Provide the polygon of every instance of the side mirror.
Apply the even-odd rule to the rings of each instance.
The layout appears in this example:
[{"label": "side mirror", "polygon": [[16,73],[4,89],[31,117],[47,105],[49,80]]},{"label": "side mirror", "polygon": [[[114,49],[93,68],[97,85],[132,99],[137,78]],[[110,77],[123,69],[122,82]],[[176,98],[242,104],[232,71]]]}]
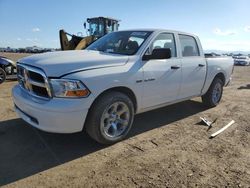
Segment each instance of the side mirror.
[{"label": "side mirror", "polygon": [[154,49],[151,55],[144,55],[142,58],[142,60],[159,59],[167,59],[171,58],[171,52],[170,48],[157,48],[155,49]]},{"label": "side mirror", "polygon": [[86,22],[84,22],[83,27],[84,25],[84,29],[86,29]]}]

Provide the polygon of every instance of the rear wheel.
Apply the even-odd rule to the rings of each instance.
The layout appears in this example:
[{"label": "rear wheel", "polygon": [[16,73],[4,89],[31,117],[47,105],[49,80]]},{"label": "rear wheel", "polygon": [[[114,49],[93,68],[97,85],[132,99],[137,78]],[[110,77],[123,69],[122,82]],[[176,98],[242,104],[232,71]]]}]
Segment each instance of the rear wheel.
[{"label": "rear wheel", "polygon": [[134,116],[134,107],[132,102],[128,96],[122,93],[114,91],[115,92],[110,92],[105,94],[98,99],[91,108],[86,122],[86,130],[89,135],[98,142],[102,144],[112,144],[117,142],[125,138],[129,131],[132,125]]},{"label": "rear wheel", "polygon": [[223,81],[219,78],[215,78],[212,83],[209,89],[206,94],[202,96],[202,99],[203,103],[209,107],[214,107],[218,105],[221,99],[223,92]]},{"label": "rear wheel", "polygon": [[4,82],[6,79],[6,73],[1,67],[0,69],[0,84]]}]

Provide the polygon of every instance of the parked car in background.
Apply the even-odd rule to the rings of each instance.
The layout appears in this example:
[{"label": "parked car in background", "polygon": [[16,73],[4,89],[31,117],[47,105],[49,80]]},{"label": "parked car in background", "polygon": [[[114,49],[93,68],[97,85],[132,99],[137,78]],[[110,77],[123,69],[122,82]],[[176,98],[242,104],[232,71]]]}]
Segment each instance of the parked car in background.
[{"label": "parked car in background", "polygon": [[134,115],[182,101],[188,100],[194,97],[201,96],[204,104],[210,107],[214,107],[219,104],[225,86],[230,82],[233,69],[233,61],[232,57],[205,58],[199,38],[193,34],[169,30],[129,30],[110,33],[94,42],[84,50],[53,52],[30,56],[19,60],[17,66],[19,84],[14,87],[12,91],[15,109],[22,119],[35,127],[45,131],[59,133],[71,133],[86,130],[91,137],[102,144],[112,144],[125,138],[133,123]]},{"label": "parked car in background", "polygon": [[211,52],[213,53],[207,53],[203,54],[206,55],[204,56],[208,58],[211,57],[220,57],[222,55],[215,53]]},{"label": "parked car in background", "polygon": [[17,71],[16,70],[16,62],[13,61],[5,57],[0,56],[0,84],[4,82],[8,76],[15,75]]},{"label": "parked car in background", "polygon": [[234,59],[234,65],[239,65],[246,66],[250,65],[250,58],[247,56],[241,55],[243,56],[235,56]]}]

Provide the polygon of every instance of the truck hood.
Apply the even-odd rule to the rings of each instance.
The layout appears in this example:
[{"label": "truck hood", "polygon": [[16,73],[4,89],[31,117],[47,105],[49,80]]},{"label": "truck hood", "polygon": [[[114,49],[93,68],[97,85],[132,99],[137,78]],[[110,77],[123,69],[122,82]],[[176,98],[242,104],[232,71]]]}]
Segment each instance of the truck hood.
[{"label": "truck hood", "polygon": [[34,55],[20,59],[18,62],[24,64],[40,68],[45,71],[46,75],[49,77],[59,77],[63,75],[68,74],[79,71],[108,67],[121,66],[127,63],[128,59],[128,56],[122,55],[113,54],[109,54],[97,51],[85,50],[75,50],[71,51],[50,52],[41,54]]}]

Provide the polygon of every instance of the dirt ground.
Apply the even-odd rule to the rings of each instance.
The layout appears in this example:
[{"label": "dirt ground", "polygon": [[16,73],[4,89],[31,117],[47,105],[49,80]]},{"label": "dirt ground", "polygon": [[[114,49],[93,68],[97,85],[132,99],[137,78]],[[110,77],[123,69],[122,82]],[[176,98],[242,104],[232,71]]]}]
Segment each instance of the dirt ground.
[{"label": "dirt ground", "polygon": [[0,56],[3,56],[8,58],[14,61],[16,61],[21,58],[31,55],[33,54],[25,53],[14,53],[0,52]]},{"label": "dirt ground", "polygon": [[[210,109],[205,108],[199,98],[145,113],[136,116],[134,124],[128,139],[114,145],[106,147],[98,144],[89,138],[86,133],[71,134],[67,135],[46,133],[33,128],[17,117],[14,111],[11,96],[11,89],[17,81],[8,81],[0,85],[0,186],[13,187],[131,187],[250,187],[250,66],[248,67],[235,67],[232,84],[224,89],[224,94],[220,106]],[[213,139],[209,139],[210,135],[231,121],[236,120],[235,124]],[[199,124],[201,116],[212,120],[219,118],[210,130],[205,126]],[[11,54],[15,59],[17,55]]]}]

